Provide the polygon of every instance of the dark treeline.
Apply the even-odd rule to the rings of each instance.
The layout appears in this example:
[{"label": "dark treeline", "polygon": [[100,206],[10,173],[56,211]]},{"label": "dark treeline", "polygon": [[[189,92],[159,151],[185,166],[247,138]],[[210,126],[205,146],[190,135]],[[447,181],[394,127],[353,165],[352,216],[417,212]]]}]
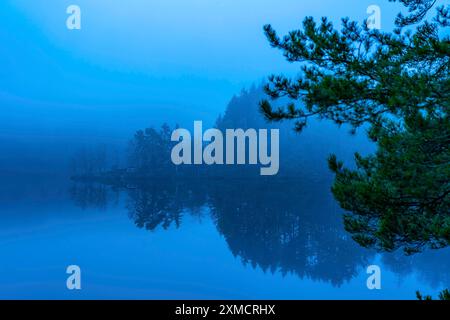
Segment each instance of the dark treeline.
[{"label": "dark treeline", "polygon": [[100,144],[93,146],[85,146],[77,151],[72,157],[69,164],[71,173],[75,177],[90,177],[99,176],[120,168],[123,161],[121,161],[122,156],[119,151],[104,144]]},{"label": "dark treeline", "polygon": [[[136,132],[128,144],[125,165],[107,169],[106,165],[112,162],[107,158],[104,147],[82,150],[75,156],[72,162],[74,178],[92,180],[146,180],[154,178],[193,178],[203,177],[207,178],[216,177],[224,178],[253,177],[259,176],[260,165],[237,165],[233,166],[221,165],[174,165],[171,160],[171,151],[176,142],[171,142],[171,132],[179,126],[172,127],[165,122],[158,128],[150,127]],[[311,129],[303,134],[301,140],[298,134],[292,128],[292,124],[288,122],[282,123],[268,123],[261,114],[258,105],[265,95],[262,86],[253,86],[231,99],[224,113],[218,116],[214,127],[220,129],[223,133],[227,129],[269,129],[276,128],[280,130],[280,170],[277,176],[300,176],[306,174],[326,175],[330,174],[327,168],[326,159],[330,152],[336,152],[346,159],[351,159],[351,149],[342,144],[343,136],[347,139],[351,136],[344,130],[340,130],[333,124],[317,122],[311,125]]]},{"label": "dark treeline", "polygon": [[163,124],[159,130],[152,128],[148,128],[144,130],[138,130],[135,134],[133,138],[129,143],[127,154],[128,166],[133,169],[130,173],[135,173],[141,176],[150,176],[168,174],[172,174],[171,171],[175,168],[171,165],[170,154],[172,145],[171,140],[171,134],[172,130],[168,124]]}]

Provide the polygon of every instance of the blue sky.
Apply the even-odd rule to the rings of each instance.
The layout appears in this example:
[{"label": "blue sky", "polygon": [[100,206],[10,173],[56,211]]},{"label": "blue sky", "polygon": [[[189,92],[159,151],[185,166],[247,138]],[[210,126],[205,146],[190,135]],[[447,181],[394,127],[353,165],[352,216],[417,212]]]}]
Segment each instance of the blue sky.
[{"label": "blue sky", "polygon": [[[241,87],[259,81],[272,72],[288,72],[298,69],[285,62],[279,52],[270,48],[262,32],[262,26],[266,23],[272,23],[281,34],[297,27],[305,16],[312,15],[318,17],[325,15],[336,21],[347,15],[361,21],[366,17],[366,7],[374,1],[340,1],[338,6],[335,0],[310,1],[306,0],[263,1],[177,0],[159,1],[133,0],[124,1],[116,0],[63,0],[50,2],[42,0],[5,0],[0,5],[0,16],[3,26],[0,34],[4,44],[0,52],[2,66],[1,91],[17,96],[49,102],[85,104],[132,104],[167,103],[192,105],[196,100],[199,106],[222,109],[232,93],[238,92]],[[78,4],[82,11],[82,30],[70,31],[65,27],[66,9],[71,4]],[[380,1],[383,9],[383,24],[390,25],[392,4],[386,1]]]},{"label": "blue sky", "polygon": [[[299,27],[305,16],[328,17],[337,23],[346,15],[361,22],[367,17],[366,9],[374,1],[296,0],[253,0],[233,1],[211,0],[62,0],[55,1],[35,0],[3,0],[0,4],[0,38],[2,42],[0,49],[0,145],[3,151],[0,161],[11,161],[28,153],[30,158],[38,150],[56,150],[59,146],[112,141],[122,145],[136,129],[164,122],[186,124],[198,119],[212,125],[218,114],[224,110],[229,99],[244,87],[261,81],[272,73],[296,73],[298,66],[286,63],[279,51],[270,48],[261,27],[269,22],[282,34]],[[67,30],[66,25],[66,9],[71,3],[81,7],[82,30]],[[390,29],[398,5],[379,0],[382,11],[382,28]]]}]

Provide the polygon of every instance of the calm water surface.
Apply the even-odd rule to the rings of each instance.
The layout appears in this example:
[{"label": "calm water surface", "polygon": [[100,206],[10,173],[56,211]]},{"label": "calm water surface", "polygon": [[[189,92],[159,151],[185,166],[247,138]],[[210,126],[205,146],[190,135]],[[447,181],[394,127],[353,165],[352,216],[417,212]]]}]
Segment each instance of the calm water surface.
[{"label": "calm water surface", "polygon": [[[330,179],[320,179],[314,176],[265,182],[248,180],[234,181],[200,181],[178,182],[156,181],[144,187],[114,188],[102,185],[73,183],[65,177],[36,176],[19,178],[14,175],[2,175],[0,186],[0,249],[0,298],[92,299],[96,298],[195,299],[373,299],[414,299],[416,289],[435,296],[439,290],[450,286],[450,250],[429,251],[406,258],[402,253],[380,254],[361,248],[346,234],[341,221],[342,213],[329,192]],[[82,272],[82,290],[70,291],[66,289],[66,267],[73,264],[80,265]],[[382,272],[382,290],[368,290],[366,286],[366,267],[372,264],[380,265]]]}]

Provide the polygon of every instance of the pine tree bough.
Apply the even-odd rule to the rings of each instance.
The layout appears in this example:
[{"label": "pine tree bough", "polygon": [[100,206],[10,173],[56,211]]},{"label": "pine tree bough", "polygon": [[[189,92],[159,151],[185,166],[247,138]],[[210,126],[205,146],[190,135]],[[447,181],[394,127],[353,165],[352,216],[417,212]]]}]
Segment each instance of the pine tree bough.
[{"label": "pine tree bough", "polygon": [[[307,124],[308,117],[317,117],[331,120],[339,125],[350,124],[353,131],[365,124],[369,127],[368,136],[378,145],[375,154],[365,157],[355,154],[357,170],[347,169],[333,154],[329,159],[329,165],[336,175],[332,191],[342,207],[348,211],[344,218],[345,227],[361,245],[391,251],[401,248],[408,254],[419,251],[425,247],[440,248],[450,245],[450,123],[448,117],[450,106],[450,42],[448,28],[450,24],[450,5],[437,6],[437,0],[398,0],[409,10],[407,15],[398,14],[396,21],[397,28],[391,33],[368,29],[365,23],[360,25],[346,18],[342,20],[342,28],[339,32],[325,17],[318,23],[311,17],[304,19],[302,30],[296,30],[281,38],[269,24],[263,28],[272,47],[282,51],[287,61],[301,64],[301,75],[297,80],[278,75],[270,76],[265,89],[270,99],[262,101],[260,105],[262,113],[271,121],[294,120],[296,130],[301,131]],[[272,100],[283,98],[290,101],[286,107],[273,107]]]}]

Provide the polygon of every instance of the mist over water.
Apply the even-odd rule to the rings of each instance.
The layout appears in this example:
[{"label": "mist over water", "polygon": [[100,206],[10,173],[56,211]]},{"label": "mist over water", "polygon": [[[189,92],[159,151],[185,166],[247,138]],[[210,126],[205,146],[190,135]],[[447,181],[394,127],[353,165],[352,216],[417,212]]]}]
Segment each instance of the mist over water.
[{"label": "mist over water", "polygon": [[[264,96],[260,85],[272,73],[295,75],[298,70],[268,45],[262,30],[264,23],[272,23],[282,32],[298,27],[305,15],[328,16],[336,23],[345,15],[363,21],[369,1],[342,1],[338,7],[335,1],[205,1],[147,1],[77,0],[83,11],[83,29],[72,32],[65,29],[66,7],[73,1],[43,1],[5,0],[0,5],[0,164],[0,298],[163,298],[286,299],[309,298],[413,299],[416,289],[433,295],[450,284],[449,250],[429,251],[407,258],[401,252],[379,253],[360,247],[343,228],[342,211],[329,190],[334,179],[325,161],[332,152],[352,168],[354,151],[367,154],[375,150],[362,127],[355,135],[326,121],[311,121],[301,134],[295,133],[291,122],[268,124],[258,110],[258,103]],[[136,167],[130,160],[130,143],[138,130],[158,129],[164,124],[192,129],[194,120],[201,120],[206,128],[279,128],[281,133],[280,173],[272,178],[257,179],[252,167],[232,168],[191,169],[164,167],[168,176],[144,182],[122,179],[123,172]],[[103,148],[106,155],[105,167],[99,171],[120,175],[119,179],[87,179],[74,179],[73,159],[79,160],[83,152],[95,152]],[[65,288],[65,268],[73,263],[82,266],[84,287],[78,294]],[[366,267],[378,263],[383,269],[383,291],[368,291],[366,285]],[[395,5],[386,3],[382,23],[390,29]],[[156,174],[147,169],[142,176]]]}]

